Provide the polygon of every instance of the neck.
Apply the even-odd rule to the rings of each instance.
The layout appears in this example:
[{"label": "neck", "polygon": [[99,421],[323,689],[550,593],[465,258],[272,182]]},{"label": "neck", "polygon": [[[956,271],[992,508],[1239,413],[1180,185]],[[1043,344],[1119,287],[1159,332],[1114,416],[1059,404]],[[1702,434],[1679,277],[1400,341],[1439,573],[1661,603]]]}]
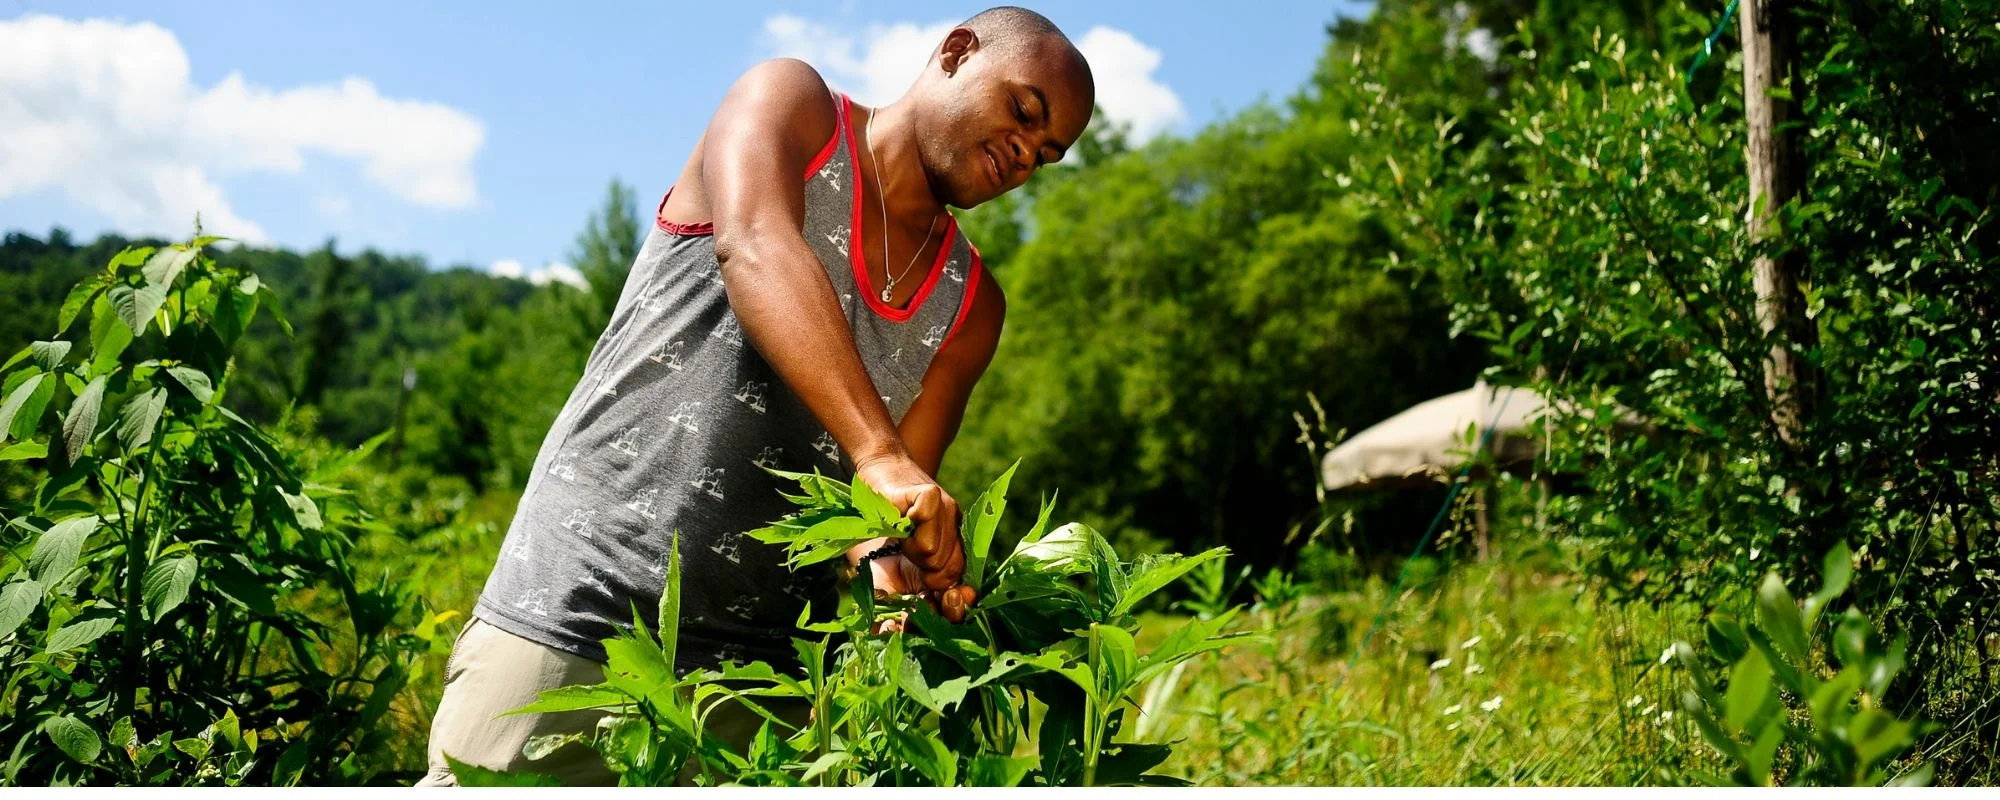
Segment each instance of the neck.
[{"label": "neck", "polygon": [[942,213],[945,209],[930,187],[919,155],[913,122],[906,101],[899,101],[873,110],[866,124],[872,123],[870,139],[863,142],[864,149],[872,146],[873,168],[867,178],[875,181],[875,171],[879,170],[881,185],[881,201],[892,219],[901,221],[916,220],[912,224],[920,224]]}]

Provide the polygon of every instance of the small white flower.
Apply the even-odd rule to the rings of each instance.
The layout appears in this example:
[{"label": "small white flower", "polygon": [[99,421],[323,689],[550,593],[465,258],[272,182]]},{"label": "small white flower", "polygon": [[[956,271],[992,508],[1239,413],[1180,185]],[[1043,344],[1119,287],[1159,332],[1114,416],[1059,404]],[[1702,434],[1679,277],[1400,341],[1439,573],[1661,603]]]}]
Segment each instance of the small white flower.
[{"label": "small white flower", "polygon": [[1670,644],[1662,653],[1659,658],[1659,663],[1663,665],[1671,663],[1677,649]]},{"label": "small white flower", "polygon": [[1469,650],[1475,647],[1483,641],[1483,637],[1476,635],[1461,644],[1461,649],[1465,650]]},{"label": "small white flower", "polygon": [[1446,731],[1455,731],[1459,729],[1461,723],[1453,722],[1447,726]]},{"label": "small white flower", "polygon": [[1758,548],[1752,547],[1749,552],[1749,561],[1756,561],[1761,554],[1761,550]]},{"label": "small white flower", "polygon": [[1449,658],[1443,658],[1430,663],[1429,670],[1434,672],[1450,666],[1453,660]]},{"label": "small white flower", "polygon": [[1454,704],[1445,708],[1442,712],[1444,716],[1449,716],[1457,714],[1462,710],[1462,704]]},{"label": "small white flower", "polygon": [[1644,701],[1640,695],[1635,695],[1628,699],[1624,705],[1628,708],[1632,708],[1637,706]]},{"label": "small white flower", "polygon": [[1470,663],[1464,669],[1464,674],[1469,675],[1479,674],[1484,672],[1484,668],[1483,665],[1476,663]]},{"label": "small white flower", "polygon": [[1638,713],[1642,716],[1647,716],[1652,714],[1657,708],[1657,704],[1649,704]]},{"label": "small white flower", "polygon": [[1502,706],[1503,700],[1502,696],[1497,695],[1489,700],[1480,703],[1481,710],[1491,713],[1496,711]]},{"label": "small white flower", "polygon": [[1662,710],[1658,718],[1658,723],[1663,725],[1672,720],[1674,713],[1670,710]]}]

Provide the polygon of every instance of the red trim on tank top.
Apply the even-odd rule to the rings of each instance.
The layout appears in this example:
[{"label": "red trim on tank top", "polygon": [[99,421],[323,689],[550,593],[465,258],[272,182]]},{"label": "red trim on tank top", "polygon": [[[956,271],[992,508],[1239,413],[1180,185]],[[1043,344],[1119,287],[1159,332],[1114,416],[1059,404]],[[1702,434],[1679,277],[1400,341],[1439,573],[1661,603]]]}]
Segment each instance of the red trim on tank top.
[{"label": "red trim on tank top", "polygon": [[983,261],[976,247],[967,243],[972,255],[972,263],[967,276],[967,283],[962,304],[947,335],[940,345],[938,352],[948,347],[971,310],[983,270]]},{"label": "red trim on tank top", "polygon": [[684,223],[678,223],[667,220],[664,216],[664,207],[674,187],[670,187],[662,199],[656,211],[656,226],[665,233],[687,236],[705,236],[714,234],[714,222]]},{"label": "red trim on tank top", "polygon": [[[714,222],[688,223],[678,223],[667,220],[664,216],[664,207],[672,190],[671,186],[656,210],[656,225],[663,231],[671,234],[693,236],[712,235],[714,231]],[[837,151],[841,138],[841,126],[837,124],[836,129],[821,150],[809,163],[804,172],[802,181],[809,181]]]},{"label": "red trim on tank top", "polygon": [[851,98],[843,93],[841,97],[840,121],[846,132],[854,185],[850,253],[855,279],[862,293],[865,304],[878,315],[893,322],[908,322],[922,306],[942,276],[943,267],[957,231],[956,218],[948,214],[944,239],[937,252],[927,278],[903,309],[898,309],[879,301],[865,265],[865,252],[862,221],[863,197],[857,139],[851,120]]}]

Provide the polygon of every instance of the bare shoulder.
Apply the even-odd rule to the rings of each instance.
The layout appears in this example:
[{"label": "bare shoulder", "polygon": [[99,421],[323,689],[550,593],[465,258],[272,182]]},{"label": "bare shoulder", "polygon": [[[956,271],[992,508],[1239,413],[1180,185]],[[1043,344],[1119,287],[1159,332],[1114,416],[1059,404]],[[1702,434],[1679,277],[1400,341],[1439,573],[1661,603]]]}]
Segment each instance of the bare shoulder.
[{"label": "bare shoulder", "polygon": [[781,58],[763,61],[749,69],[732,85],[718,115],[739,117],[753,128],[811,145],[808,155],[833,134],[837,124],[837,113],[831,100],[832,94],[823,77],[814,67],[798,59]]}]

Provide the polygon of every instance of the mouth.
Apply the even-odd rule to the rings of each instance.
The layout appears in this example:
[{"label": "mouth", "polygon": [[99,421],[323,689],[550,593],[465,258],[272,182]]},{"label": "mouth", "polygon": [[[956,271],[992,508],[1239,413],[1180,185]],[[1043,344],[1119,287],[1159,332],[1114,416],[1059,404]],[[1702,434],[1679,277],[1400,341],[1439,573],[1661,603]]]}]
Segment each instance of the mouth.
[{"label": "mouth", "polygon": [[991,181],[996,188],[1000,187],[1004,185],[997,159],[993,154],[989,148],[984,148],[983,151],[989,166],[989,176]]}]

